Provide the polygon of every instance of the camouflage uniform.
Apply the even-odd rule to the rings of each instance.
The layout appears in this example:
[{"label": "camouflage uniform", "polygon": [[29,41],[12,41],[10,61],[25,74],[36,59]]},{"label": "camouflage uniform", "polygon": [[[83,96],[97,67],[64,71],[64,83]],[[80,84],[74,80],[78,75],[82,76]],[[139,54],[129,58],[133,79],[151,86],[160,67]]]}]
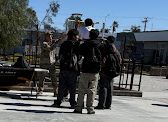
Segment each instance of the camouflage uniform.
[{"label": "camouflage uniform", "polygon": [[[55,62],[56,58],[55,60],[56,50],[56,46],[55,44],[51,45],[50,46],[47,42],[43,42],[41,46],[40,64],[40,68],[48,69],[49,71],[49,75],[51,79],[53,88],[54,96],[57,94],[57,82],[56,73]],[[39,87],[38,91],[43,91],[45,77],[48,75],[46,73],[40,72],[39,77],[39,82],[38,87]]]}]

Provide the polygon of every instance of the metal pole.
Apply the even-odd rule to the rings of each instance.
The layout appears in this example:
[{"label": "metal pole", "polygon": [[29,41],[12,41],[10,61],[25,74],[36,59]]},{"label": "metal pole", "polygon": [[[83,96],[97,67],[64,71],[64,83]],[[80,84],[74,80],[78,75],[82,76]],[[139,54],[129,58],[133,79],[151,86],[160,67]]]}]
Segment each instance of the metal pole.
[{"label": "metal pole", "polygon": [[38,25],[37,23],[36,28],[37,28],[36,35],[36,44],[35,57],[35,68],[37,66],[37,62],[38,54],[37,55],[38,51],[38,44],[39,40],[39,36],[38,32],[39,34],[38,30],[39,32]]},{"label": "metal pole", "polygon": [[143,65],[143,60],[141,60],[141,66],[140,77],[139,82],[138,91],[140,91],[141,82],[142,78]]},{"label": "metal pole", "polygon": [[131,90],[132,90],[134,78],[135,65],[135,63],[136,63],[134,59],[133,58],[133,62],[131,63],[133,63],[131,76],[130,89]]},{"label": "metal pole", "polygon": [[124,63],[125,54],[124,56],[125,52],[126,41],[127,39],[126,34],[124,34],[124,43],[122,43],[123,48],[122,53],[122,64],[120,77],[119,82],[119,90],[121,86],[121,77],[123,72],[123,78],[124,76],[124,72],[122,71],[124,66],[125,61]]}]

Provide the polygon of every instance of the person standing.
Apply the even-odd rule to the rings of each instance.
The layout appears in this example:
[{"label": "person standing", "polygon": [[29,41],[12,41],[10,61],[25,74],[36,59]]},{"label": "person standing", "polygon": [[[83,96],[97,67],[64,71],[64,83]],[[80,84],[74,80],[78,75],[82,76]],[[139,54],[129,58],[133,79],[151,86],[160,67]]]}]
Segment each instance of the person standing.
[{"label": "person standing", "polygon": [[111,66],[107,64],[113,64],[113,62],[109,61],[111,62],[106,61],[108,60],[107,57],[108,56],[111,54],[115,53],[118,57],[119,61],[120,64],[121,62],[121,57],[119,52],[116,48],[114,44],[114,39],[116,39],[112,36],[107,37],[107,40],[104,40],[104,43],[102,45],[102,52],[101,50],[102,56],[102,62],[108,62],[106,63],[102,63],[102,65],[100,75],[100,79],[98,84],[99,88],[98,97],[99,95],[98,100],[98,105],[94,108],[97,109],[111,109],[112,100],[113,88],[114,76],[110,71],[110,73],[108,72],[112,69],[110,69]]},{"label": "person standing", "polygon": [[69,101],[72,109],[73,108],[74,108],[76,104],[75,97],[76,92],[76,88],[77,76],[78,76],[80,71],[79,72],[79,67],[77,61],[78,63],[78,49],[80,42],[79,44],[78,38],[79,32],[75,29],[71,29],[73,30],[69,30],[67,34],[67,40],[62,43],[60,49],[59,53],[60,65],[59,83],[58,93],[57,98],[57,100],[55,100],[53,105],[52,106],[60,107],[60,106],[62,102],[66,92],[68,91],[70,95]]},{"label": "person standing", "polygon": [[74,113],[82,113],[82,111],[84,103],[84,97],[86,93],[87,95],[87,101],[86,105],[88,114],[95,114],[93,103],[94,101],[97,89],[98,80],[99,78],[100,64],[101,56],[100,52],[98,48],[98,43],[99,45],[97,38],[99,34],[100,33],[96,30],[92,29],[90,32],[90,39],[85,41],[80,45],[79,50],[79,55],[83,57],[83,61],[81,65],[81,72],[82,72],[80,76],[78,87],[78,94],[77,105],[75,108]]},{"label": "person standing", "polygon": [[85,26],[81,26],[78,30],[79,32],[79,38],[82,40],[86,40],[90,39],[89,35],[91,30],[95,28],[93,27],[94,23],[93,23],[92,19],[88,18],[84,20],[86,21],[84,22]]},{"label": "person standing", "polygon": [[[49,71],[49,76],[51,79],[51,81],[52,83],[54,96],[56,96],[57,92],[57,85],[56,72],[55,63],[56,57],[55,59],[56,52],[55,47],[56,49],[56,43],[52,43],[52,32],[46,32],[45,35],[45,39],[41,45],[41,49],[40,62],[40,68],[48,69]],[[44,82],[45,78],[47,75],[46,73],[40,72],[39,77],[38,92],[38,94],[42,94],[42,93],[44,89]]]}]

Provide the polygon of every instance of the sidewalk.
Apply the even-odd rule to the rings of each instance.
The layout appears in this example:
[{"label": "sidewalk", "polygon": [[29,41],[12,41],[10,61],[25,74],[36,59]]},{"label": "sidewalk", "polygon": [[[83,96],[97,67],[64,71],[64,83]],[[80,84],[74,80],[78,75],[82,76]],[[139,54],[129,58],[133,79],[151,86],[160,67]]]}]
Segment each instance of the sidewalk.
[{"label": "sidewalk", "polygon": [[[67,102],[62,103],[63,108],[57,108],[51,107],[55,98],[52,93],[48,92],[44,92],[42,95],[37,98],[37,100],[35,96],[29,96],[31,91],[0,91],[0,121],[5,122],[62,122],[117,122],[167,122],[168,120],[168,80],[162,77],[150,76],[143,76],[142,79],[141,92],[142,90],[143,96],[141,97],[117,96],[113,96],[113,102],[111,110],[96,110],[96,115],[88,115],[86,109],[83,110],[83,114],[78,114],[72,113],[73,109],[68,109],[69,103]],[[95,100],[94,105],[97,106],[97,100]],[[35,94],[35,92],[32,93]]]}]

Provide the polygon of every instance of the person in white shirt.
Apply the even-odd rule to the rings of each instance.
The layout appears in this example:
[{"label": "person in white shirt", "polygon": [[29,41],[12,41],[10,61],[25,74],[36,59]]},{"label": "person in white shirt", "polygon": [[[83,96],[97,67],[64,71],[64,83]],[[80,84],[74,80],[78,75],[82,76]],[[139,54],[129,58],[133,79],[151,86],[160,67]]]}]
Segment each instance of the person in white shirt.
[{"label": "person in white shirt", "polygon": [[93,19],[88,18],[86,19],[85,20],[85,26],[80,27],[78,28],[79,34],[79,38],[82,40],[86,40],[90,39],[89,36],[89,34],[90,30],[94,29],[93,24],[94,24],[92,20]]}]

